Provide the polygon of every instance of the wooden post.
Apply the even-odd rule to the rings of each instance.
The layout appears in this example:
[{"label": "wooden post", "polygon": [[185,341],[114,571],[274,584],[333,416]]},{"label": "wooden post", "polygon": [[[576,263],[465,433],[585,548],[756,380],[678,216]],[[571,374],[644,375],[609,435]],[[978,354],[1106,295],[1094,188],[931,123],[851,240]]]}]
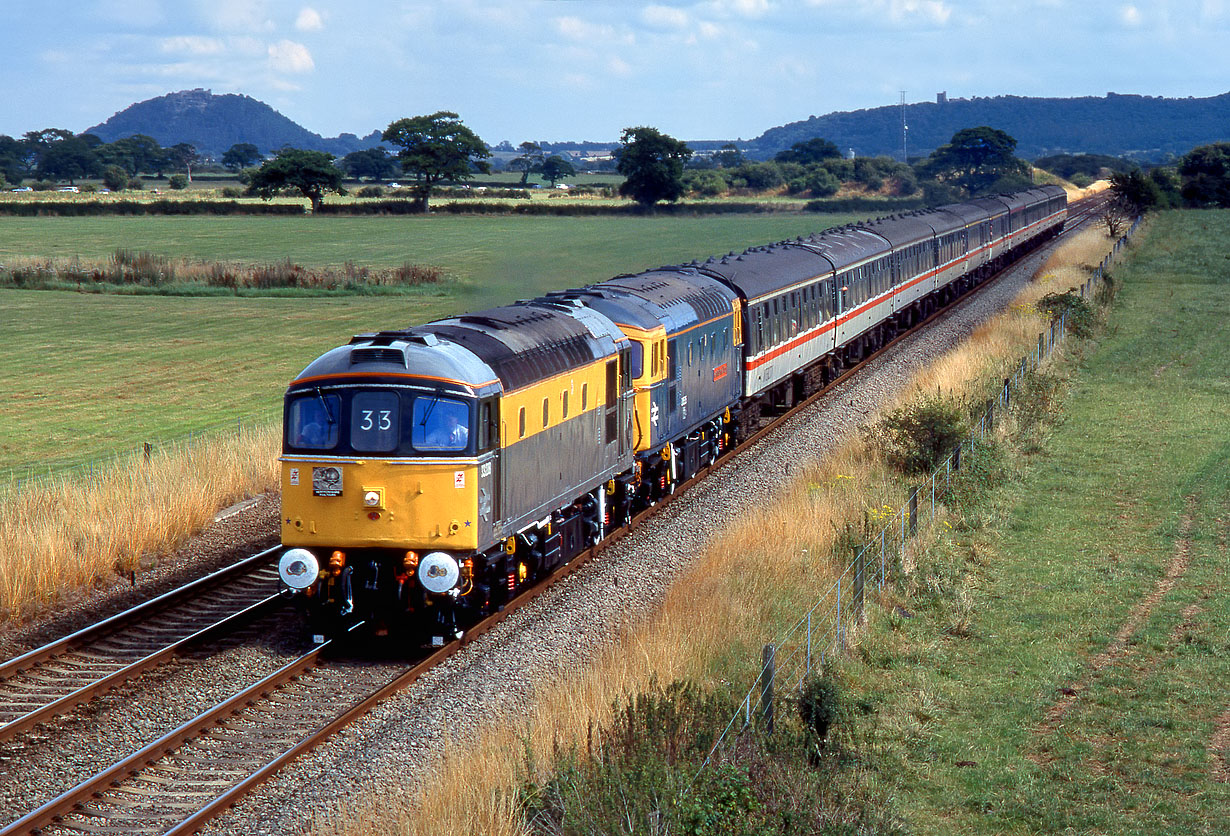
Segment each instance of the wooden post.
[{"label": "wooden post", "polygon": [[761,702],[760,711],[763,719],[766,732],[772,735],[774,724],[774,714],[773,697],[775,670],[775,646],[771,643],[764,646],[762,656],[761,691]]},{"label": "wooden post", "polygon": [[865,612],[864,608],[865,568],[865,547],[860,545],[854,547],[854,574],[855,616],[858,624],[863,624]]},{"label": "wooden post", "polygon": [[151,459],[152,449],[152,445],[147,442],[143,444],[144,452],[144,460],[148,463]]}]

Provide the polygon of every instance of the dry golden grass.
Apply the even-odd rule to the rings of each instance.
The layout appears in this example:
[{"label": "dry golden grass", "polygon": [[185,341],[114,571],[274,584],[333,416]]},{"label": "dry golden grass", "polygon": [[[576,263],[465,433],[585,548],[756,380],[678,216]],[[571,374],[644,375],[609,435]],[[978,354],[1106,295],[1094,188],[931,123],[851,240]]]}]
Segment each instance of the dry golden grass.
[{"label": "dry golden grass", "polygon": [[7,489],[0,515],[0,620],[21,619],[77,590],[146,568],[208,524],[218,510],[242,498],[275,489],[278,476],[276,461],[281,428],[270,425],[194,444],[170,446],[153,454],[147,463],[141,456],[114,466],[90,478],[82,474],[50,478],[23,487]]},{"label": "dry golden grass", "polygon": [[[751,683],[761,643],[779,633],[831,586],[849,556],[832,559],[838,531],[865,518],[879,526],[902,504],[903,492],[863,442],[855,438],[787,484],[771,506],[748,511],[714,536],[693,566],[672,586],[659,613],[628,630],[578,676],[543,687],[537,695],[527,725],[495,729],[476,743],[454,745],[445,752],[428,787],[380,798],[349,800],[319,815],[312,832],[342,836],[387,833],[428,836],[439,834],[524,834],[514,792],[518,775],[525,771],[527,746],[535,763],[549,770],[553,753],[560,746],[582,745],[590,726],[609,722],[613,703],[651,684],[685,678],[720,687],[716,677]],[[1083,276],[1109,251],[1108,239],[1092,230],[1061,246],[1009,309],[977,329],[966,343],[925,368],[901,396],[902,404],[921,390],[966,395],[1031,350],[1046,321],[1032,304],[1045,293],[1063,289],[1074,270]],[[927,710],[928,695],[919,695],[919,712]]]}]

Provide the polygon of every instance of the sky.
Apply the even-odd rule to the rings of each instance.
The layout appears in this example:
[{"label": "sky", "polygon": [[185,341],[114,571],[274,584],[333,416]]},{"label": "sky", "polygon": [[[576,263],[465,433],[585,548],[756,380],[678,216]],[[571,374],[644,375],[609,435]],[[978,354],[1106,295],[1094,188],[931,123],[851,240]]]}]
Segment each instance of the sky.
[{"label": "sky", "polygon": [[751,139],[771,127],[837,110],[854,110],[908,102],[975,96],[1102,96],[1109,92],[1177,97],[1218,95],[1230,89],[1230,0],[1154,2],[1098,0],[473,0],[0,0],[0,135],[55,127],[81,132],[133,103],[193,87],[252,96],[322,136],[382,130],[396,118],[453,110],[487,142],[584,140],[615,141],[626,126],[649,125],[682,139]]}]

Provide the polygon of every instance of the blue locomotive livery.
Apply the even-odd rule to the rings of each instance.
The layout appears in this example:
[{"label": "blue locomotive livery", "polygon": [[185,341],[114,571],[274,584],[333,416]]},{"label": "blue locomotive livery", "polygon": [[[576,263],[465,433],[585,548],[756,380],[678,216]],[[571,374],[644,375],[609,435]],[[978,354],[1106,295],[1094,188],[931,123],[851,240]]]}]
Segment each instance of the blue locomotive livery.
[{"label": "blue locomotive livery", "polygon": [[665,267],[405,329],[363,334],[317,358],[292,381],[285,396],[282,468],[282,556],[278,567],[284,589],[301,597],[317,635],[334,635],[359,623],[376,633],[395,632],[413,643],[443,644],[655,503],[759,429],[761,418],[791,408],[905,329],[1063,229],[1067,194],[1059,187],[1044,187],[870,221],[681,266]]}]

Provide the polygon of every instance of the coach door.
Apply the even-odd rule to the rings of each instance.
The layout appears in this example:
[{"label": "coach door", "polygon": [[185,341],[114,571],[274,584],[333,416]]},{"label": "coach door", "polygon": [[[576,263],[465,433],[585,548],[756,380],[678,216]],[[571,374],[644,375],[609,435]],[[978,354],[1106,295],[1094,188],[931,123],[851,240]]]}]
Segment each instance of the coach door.
[{"label": "coach door", "polygon": [[[606,363],[606,393],[604,406],[605,412],[605,439],[609,456],[611,449],[610,445],[616,442],[620,436],[619,429],[620,424],[619,419],[620,396],[618,384],[619,380],[617,360],[612,359]],[[622,448],[618,451],[622,454]]]}]

